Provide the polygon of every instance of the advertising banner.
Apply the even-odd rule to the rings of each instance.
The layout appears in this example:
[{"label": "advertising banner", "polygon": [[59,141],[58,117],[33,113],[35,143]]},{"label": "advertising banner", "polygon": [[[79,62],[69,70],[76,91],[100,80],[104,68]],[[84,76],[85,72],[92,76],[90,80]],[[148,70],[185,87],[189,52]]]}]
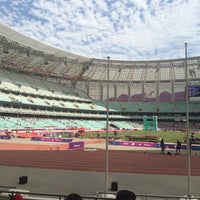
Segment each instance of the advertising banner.
[{"label": "advertising banner", "polygon": [[84,142],[83,141],[79,141],[77,142],[69,142],[69,149],[82,148],[84,148]]}]

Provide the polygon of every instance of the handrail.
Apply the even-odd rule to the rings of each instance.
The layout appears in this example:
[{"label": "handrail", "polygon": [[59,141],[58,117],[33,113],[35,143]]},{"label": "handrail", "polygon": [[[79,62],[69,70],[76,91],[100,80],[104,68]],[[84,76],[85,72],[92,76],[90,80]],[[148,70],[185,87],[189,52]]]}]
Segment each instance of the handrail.
[{"label": "handrail", "polygon": [[[24,192],[24,191],[19,189],[19,191],[15,190],[16,191],[4,190],[0,190],[0,200],[8,199],[8,194],[14,194],[17,192],[19,192],[23,195],[25,200],[64,200],[69,195],[67,194],[62,194],[44,193],[28,192]],[[137,194],[137,200],[168,200],[166,199],[175,200],[188,200],[186,199],[195,200],[200,200],[200,196],[196,197],[191,196],[193,197],[170,195],[161,195],[143,194]],[[111,200],[115,199],[116,192],[97,192],[96,195],[86,195],[88,194],[81,195],[83,199],[84,200]]]}]

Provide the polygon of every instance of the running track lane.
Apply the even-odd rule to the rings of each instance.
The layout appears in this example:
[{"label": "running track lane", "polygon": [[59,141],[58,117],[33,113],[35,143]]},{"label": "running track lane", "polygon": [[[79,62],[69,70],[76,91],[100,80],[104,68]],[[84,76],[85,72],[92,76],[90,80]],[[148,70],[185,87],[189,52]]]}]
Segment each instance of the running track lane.
[{"label": "running track lane", "polygon": [[[78,150],[35,150],[0,150],[0,165],[5,166],[27,167],[32,168],[50,169],[71,170],[84,171],[105,172],[105,166],[106,154],[105,150],[90,151]],[[109,172],[120,173],[145,174],[170,175],[181,175],[185,176],[187,172],[187,155],[162,155],[158,153],[154,153],[150,152],[145,153],[136,151],[116,150],[109,150]],[[200,156],[192,155],[191,158],[191,176],[200,176],[200,170],[199,166],[200,160]]]}]

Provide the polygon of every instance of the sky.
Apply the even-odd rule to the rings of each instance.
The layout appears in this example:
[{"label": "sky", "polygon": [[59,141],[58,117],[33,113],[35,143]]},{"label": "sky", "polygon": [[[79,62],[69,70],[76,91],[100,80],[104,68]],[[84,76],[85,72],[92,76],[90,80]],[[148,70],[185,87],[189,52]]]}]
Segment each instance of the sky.
[{"label": "sky", "polygon": [[200,0],[0,0],[0,22],[27,36],[47,44],[66,51],[72,53],[91,58],[105,59],[109,56],[111,60],[122,60],[137,61],[184,58],[185,54],[185,42],[187,46],[188,57],[200,56]]}]

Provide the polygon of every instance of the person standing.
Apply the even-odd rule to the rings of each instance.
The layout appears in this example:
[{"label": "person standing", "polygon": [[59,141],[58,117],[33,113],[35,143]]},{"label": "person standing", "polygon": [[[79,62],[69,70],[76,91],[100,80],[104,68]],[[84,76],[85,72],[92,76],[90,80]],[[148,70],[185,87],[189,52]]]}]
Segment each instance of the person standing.
[{"label": "person standing", "polygon": [[161,138],[160,142],[161,154],[165,154],[165,143],[163,138]]},{"label": "person standing", "polygon": [[176,154],[179,155],[180,155],[181,145],[181,141],[177,139],[176,150]]}]

